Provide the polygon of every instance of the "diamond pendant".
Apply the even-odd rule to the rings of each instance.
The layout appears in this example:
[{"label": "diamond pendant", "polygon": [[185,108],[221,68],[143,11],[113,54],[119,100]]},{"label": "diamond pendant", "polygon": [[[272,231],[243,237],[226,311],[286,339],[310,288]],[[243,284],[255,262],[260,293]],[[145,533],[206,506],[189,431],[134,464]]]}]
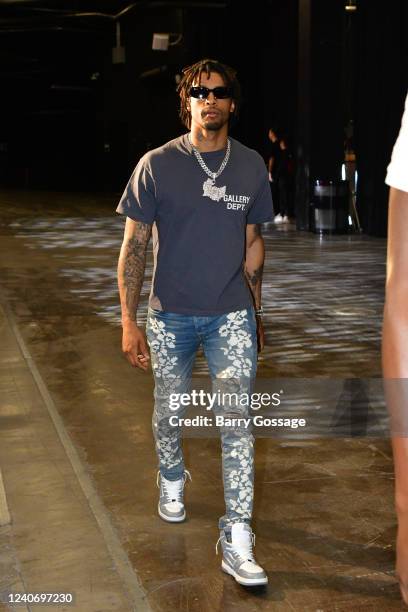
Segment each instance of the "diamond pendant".
[{"label": "diamond pendant", "polygon": [[222,187],[216,187],[214,179],[208,178],[203,184],[203,197],[208,197],[214,201],[219,201],[224,198],[226,191],[226,186]]}]

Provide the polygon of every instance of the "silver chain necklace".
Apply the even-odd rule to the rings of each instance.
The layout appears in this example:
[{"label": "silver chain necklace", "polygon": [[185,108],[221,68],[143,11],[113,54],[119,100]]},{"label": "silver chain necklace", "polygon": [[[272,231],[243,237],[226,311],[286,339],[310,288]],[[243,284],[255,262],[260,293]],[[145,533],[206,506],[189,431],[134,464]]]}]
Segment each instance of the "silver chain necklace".
[{"label": "silver chain necklace", "polygon": [[215,181],[221,174],[225,168],[229,160],[231,148],[231,143],[229,137],[227,140],[227,149],[226,154],[217,172],[212,172],[205,163],[199,151],[193,144],[191,140],[190,134],[187,135],[194,154],[200,166],[209,177],[203,184],[203,196],[211,199],[215,201],[219,201],[225,196],[226,190],[226,186],[222,187],[218,187],[215,185]]}]

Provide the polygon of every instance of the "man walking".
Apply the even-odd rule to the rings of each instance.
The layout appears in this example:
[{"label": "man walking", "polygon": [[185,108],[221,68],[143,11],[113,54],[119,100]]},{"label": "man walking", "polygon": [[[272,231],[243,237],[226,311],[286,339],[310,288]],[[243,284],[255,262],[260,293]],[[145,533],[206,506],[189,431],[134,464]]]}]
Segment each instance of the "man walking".
[{"label": "man walking", "polygon": [[[261,287],[264,253],[260,224],[272,220],[272,204],[267,171],[261,155],[228,136],[230,122],[239,115],[240,87],[233,69],[215,60],[205,59],[185,69],[178,89],[181,101],[180,116],[189,132],[144,155],[136,166],[117,208],[117,212],[127,217],[118,266],[118,282],[121,302],[123,335],[122,348],[132,366],[146,370],[150,359],[155,381],[153,427],[159,466],[158,483],[160,490],[158,513],[167,522],[182,522],[187,514],[183,500],[184,483],[190,474],[184,467],[180,429],[170,417],[183,417],[184,406],[174,409],[169,400],[171,394],[188,392],[194,360],[199,346],[203,347],[213,384],[238,393],[248,393],[256,374],[257,350],[263,347],[264,337],[262,324]],[[223,553],[222,568],[244,586],[267,584],[266,572],[256,563],[252,549],[254,538],[250,524],[252,514],[254,470],[253,435],[238,417],[248,417],[249,407],[238,402],[224,407],[222,403],[213,407],[215,413],[235,418],[236,427],[221,427],[223,476],[226,513],[219,519],[220,539]],[[144,275],[146,251],[151,232],[153,236],[154,267],[146,330],[147,340],[137,321],[137,308]]]}]

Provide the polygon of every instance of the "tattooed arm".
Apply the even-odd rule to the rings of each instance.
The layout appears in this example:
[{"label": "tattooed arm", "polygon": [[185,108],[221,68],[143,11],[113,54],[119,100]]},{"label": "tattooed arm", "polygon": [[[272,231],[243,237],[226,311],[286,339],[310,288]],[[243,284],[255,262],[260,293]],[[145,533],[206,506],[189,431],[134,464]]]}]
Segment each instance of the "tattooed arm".
[{"label": "tattooed arm", "polygon": [[[258,224],[248,224],[246,230],[246,244],[245,275],[253,297],[255,308],[257,309],[261,307],[261,292],[264,257],[264,242],[261,233],[261,226]],[[258,330],[258,347],[260,352],[263,348],[264,344],[263,326],[261,319],[257,316]]]},{"label": "tattooed arm", "polygon": [[261,292],[262,278],[264,259],[264,243],[262,238],[260,225],[248,224],[246,230],[246,247],[245,270],[245,274],[248,284],[253,296],[255,308],[260,308],[261,304]]},{"label": "tattooed arm", "polygon": [[121,305],[123,334],[122,341],[122,349],[131,365],[146,370],[150,357],[144,332],[137,326],[137,309],[144,277],[146,258],[146,251],[151,232],[151,226],[141,222],[135,221],[127,217],[123,241],[118,262],[118,283]]}]

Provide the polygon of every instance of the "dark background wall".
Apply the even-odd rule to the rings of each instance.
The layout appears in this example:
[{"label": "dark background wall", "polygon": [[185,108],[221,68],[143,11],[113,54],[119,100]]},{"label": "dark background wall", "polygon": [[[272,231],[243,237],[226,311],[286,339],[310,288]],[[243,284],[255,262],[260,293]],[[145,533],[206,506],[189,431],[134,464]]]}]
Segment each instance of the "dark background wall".
[{"label": "dark background wall", "polygon": [[[353,118],[359,175],[358,207],[365,232],[382,236],[386,233],[387,189],[384,185],[385,170],[399,127],[406,92],[408,4],[405,0],[388,0],[386,5],[366,0],[357,0],[357,11],[351,16],[344,11],[345,0],[260,0],[243,5],[235,0],[199,2],[141,1],[120,18],[122,43],[126,51],[126,63],[112,64],[112,48],[115,44],[115,22],[110,16],[131,5],[123,1],[104,0],[14,1],[0,3],[0,184],[28,188],[110,190],[121,191],[138,158],[146,151],[186,131],[179,121],[175,77],[183,67],[205,56],[215,57],[237,68],[245,97],[240,121],[232,135],[266,156],[268,126],[277,122],[289,132],[295,157],[303,142],[303,155],[298,161],[307,183],[316,178],[339,178],[343,159],[344,129],[348,120]],[[183,33],[182,41],[165,52],[151,50],[153,32]],[[306,189],[298,189],[298,214],[307,209],[310,197]],[[300,9],[309,14],[306,21]]]}]

